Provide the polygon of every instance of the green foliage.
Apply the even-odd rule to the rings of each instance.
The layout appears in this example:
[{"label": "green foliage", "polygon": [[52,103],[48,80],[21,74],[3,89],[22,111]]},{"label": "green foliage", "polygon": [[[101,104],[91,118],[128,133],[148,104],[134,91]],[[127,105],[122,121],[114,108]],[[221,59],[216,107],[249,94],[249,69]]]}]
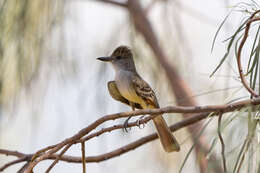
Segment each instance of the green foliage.
[{"label": "green foliage", "polygon": [[[255,136],[257,124],[260,121],[254,118],[253,118],[256,113],[257,115],[259,111],[259,107],[247,107],[247,108],[234,112],[236,116],[230,116],[224,120],[222,124],[221,133],[229,139],[237,135],[242,138],[236,139],[235,143],[231,140],[225,140],[225,146],[228,147],[228,151],[224,154],[228,163],[228,171],[237,172],[243,172],[247,169],[247,172],[252,172],[252,170],[256,168],[255,164],[259,161],[253,159],[257,149],[252,145],[253,139]],[[249,30],[248,38],[244,46],[241,56],[242,62],[247,61],[247,68],[242,70],[246,71],[244,75],[249,78],[249,82],[250,86],[253,90],[259,90],[260,76],[259,72],[260,70],[259,58],[260,46],[260,27],[259,22],[253,22]],[[220,62],[214,70],[210,76],[213,76],[216,72],[221,67],[228,57],[238,57],[238,49],[244,36],[246,25],[250,19],[250,17],[255,11],[259,10],[259,6],[256,2],[252,1],[249,3],[240,3],[234,7],[235,9],[240,8],[243,13],[241,13],[245,16],[241,22],[241,24],[237,27],[232,36],[224,41],[227,42],[227,46],[226,51]],[[234,8],[222,22],[215,35],[213,40],[212,51],[216,42],[217,36],[230,15],[234,10]],[[216,151],[217,135],[214,136],[208,156],[209,155]],[[242,127],[247,127],[248,131],[246,137],[240,135],[247,131]],[[228,127],[227,133],[222,132]],[[246,49],[251,51],[247,52]],[[240,118],[243,121],[239,121]],[[255,15],[258,17],[260,15]],[[247,162],[247,164],[243,163]]]},{"label": "green foliage", "polygon": [[[241,23],[232,36],[224,41],[228,41],[227,49],[226,52],[222,58],[220,62],[210,76],[213,76],[217,70],[221,67],[229,55],[232,53],[231,48],[235,46],[235,54],[237,57],[238,48],[244,33],[245,27],[248,21],[250,16],[258,6],[253,0],[252,3],[240,3],[234,8],[242,8],[245,6],[246,9],[242,11],[247,15],[245,19]],[[251,29],[252,27],[257,25],[259,27],[258,28],[257,32],[250,32],[250,37],[254,37],[254,41],[251,47],[251,51],[250,55],[248,59],[247,71],[246,76],[249,75],[250,77],[250,87],[255,90],[257,83],[257,79],[260,77],[258,71],[259,56],[260,44],[259,29],[260,27],[258,22],[256,25],[251,26]],[[232,10],[223,21],[215,34],[212,46],[212,50],[213,50],[215,42],[220,30],[233,10]],[[246,7],[253,9],[250,13],[249,11]],[[245,58],[247,57],[243,57],[241,58]]]},{"label": "green foliage", "polygon": [[[218,69],[219,69],[226,59],[230,53],[230,51],[234,43],[235,39],[240,32],[243,31],[244,27],[245,23],[246,25],[247,20],[243,22],[238,28],[233,35],[229,38],[227,39],[229,40],[226,52],[220,62],[210,76],[211,78],[215,73]],[[212,49],[213,51],[215,41],[220,29],[219,28],[218,30],[215,37],[214,37]],[[223,22],[220,26],[220,28],[223,26]],[[241,38],[240,36],[239,39],[238,38],[237,43]],[[227,18],[227,16],[224,21],[225,22]]]}]

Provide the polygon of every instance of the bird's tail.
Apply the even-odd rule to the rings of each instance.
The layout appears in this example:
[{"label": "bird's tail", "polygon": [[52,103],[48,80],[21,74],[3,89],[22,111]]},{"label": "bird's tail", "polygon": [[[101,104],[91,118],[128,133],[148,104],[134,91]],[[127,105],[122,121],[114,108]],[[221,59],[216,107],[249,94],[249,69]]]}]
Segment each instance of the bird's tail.
[{"label": "bird's tail", "polygon": [[161,114],[153,119],[153,121],[157,130],[158,135],[165,151],[168,152],[179,151],[180,149],[180,147],[176,139],[171,132],[164,119]]}]

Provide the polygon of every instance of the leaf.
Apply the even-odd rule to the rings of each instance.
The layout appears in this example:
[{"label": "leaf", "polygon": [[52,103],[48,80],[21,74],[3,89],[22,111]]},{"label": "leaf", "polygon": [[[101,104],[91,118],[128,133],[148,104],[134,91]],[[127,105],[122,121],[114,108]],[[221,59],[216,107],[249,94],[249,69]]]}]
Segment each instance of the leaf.
[{"label": "leaf", "polygon": [[217,31],[214,36],[213,42],[212,43],[211,52],[213,52],[214,47],[217,36],[220,30],[230,15],[232,11],[233,13],[233,10],[231,10],[224,19],[221,23],[217,30]]},{"label": "leaf", "polygon": [[214,150],[213,150],[217,143],[217,137],[214,137],[214,138],[210,146],[210,148],[207,155],[206,156],[207,159],[209,159],[211,155],[212,155]]},{"label": "leaf", "polygon": [[229,54],[231,48],[234,40],[238,33],[242,31],[241,28],[245,25],[248,20],[247,18],[247,20],[240,25],[240,26],[232,36],[231,39],[228,44],[227,50],[225,54],[218,65],[215,69],[211,74],[210,76],[211,78],[220,67],[226,59]]},{"label": "leaf", "polygon": [[254,40],[251,51],[250,56],[250,58],[248,64],[247,71],[247,75],[249,73],[249,69],[251,62],[251,60],[257,49],[257,48],[259,45],[259,42],[258,45],[255,49],[255,47],[257,38],[258,38],[259,30],[260,30],[260,26],[259,26]]}]

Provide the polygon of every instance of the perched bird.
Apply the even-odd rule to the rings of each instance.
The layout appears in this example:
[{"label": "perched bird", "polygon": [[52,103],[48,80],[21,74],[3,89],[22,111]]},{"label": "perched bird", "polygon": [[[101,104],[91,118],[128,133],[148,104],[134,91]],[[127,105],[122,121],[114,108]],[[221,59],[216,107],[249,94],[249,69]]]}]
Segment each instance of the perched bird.
[{"label": "perched bird", "polygon": [[[115,81],[108,81],[108,89],[111,96],[114,99],[128,105],[132,107],[133,111],[135,108],[140,109],[146,109],[151,108],[149,109],[159,108],[158,102],[154,92],[148,84],[148,83],[143,80],[137,72],[134,62],[133,57],[132,51],[126,46],[120,46],[114,50],[111,56],[105,57],[100,57],[96,59],[107,62],[111,62],[115,70]],[[177,141],[174,137],[161,114],[153,119],[159,138],[163,147],[166,152],[179,151],[180,147]]]}]

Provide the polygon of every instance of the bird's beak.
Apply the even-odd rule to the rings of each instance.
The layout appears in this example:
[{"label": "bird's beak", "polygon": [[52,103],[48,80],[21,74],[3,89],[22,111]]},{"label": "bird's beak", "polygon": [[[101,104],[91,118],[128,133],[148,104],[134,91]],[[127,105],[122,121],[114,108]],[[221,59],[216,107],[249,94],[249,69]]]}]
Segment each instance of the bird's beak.
[{"label": "bird's beak", "polygon": [[112,61],[114,59],[111,57],[100,57],[96,59],[98,60],[108,62]]}]

